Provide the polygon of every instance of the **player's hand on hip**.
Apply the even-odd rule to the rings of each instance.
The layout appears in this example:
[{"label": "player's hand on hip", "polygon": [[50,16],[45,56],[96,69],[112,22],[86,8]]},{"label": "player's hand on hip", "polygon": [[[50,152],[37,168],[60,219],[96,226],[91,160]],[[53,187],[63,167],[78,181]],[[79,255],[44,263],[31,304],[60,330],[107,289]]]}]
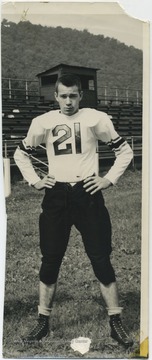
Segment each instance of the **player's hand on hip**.
[{"label": "player's hand on hip", "polygon": [[96,193],[96,192],[100,190],[105,189],[112,185],[112,183],[107,179],[103,177],[95,176],[89,176],[91,177],[87,177],[84,181],[84,185],[83,186],[86,192],[88,192],[92,195]]},{"label": "player's hand on hip", "polygon": [[54,176],[52,175],[45,175],[43,179],[37,182],[34,186],[37,190],[40,190],[44,188],[50,188],[50,189],[55,185],[56,181]]}]

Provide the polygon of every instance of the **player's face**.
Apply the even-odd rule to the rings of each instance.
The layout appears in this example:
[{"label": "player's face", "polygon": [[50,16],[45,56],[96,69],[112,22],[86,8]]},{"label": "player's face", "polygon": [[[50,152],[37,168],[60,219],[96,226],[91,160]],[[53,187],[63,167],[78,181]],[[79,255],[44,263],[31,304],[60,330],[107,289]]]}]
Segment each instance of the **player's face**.
[{"label": "player's face", "polygon": [[70,87],[64,86],[61,82],[58,86],[58,92],[54,94],[57,101],[59,104],[61,112],[62,113],[68,116],[70,116],[76,113],[79,109],[79,102],[81,101],[82,97],[82,92],[79,92],[78,87],[75,85]]}]

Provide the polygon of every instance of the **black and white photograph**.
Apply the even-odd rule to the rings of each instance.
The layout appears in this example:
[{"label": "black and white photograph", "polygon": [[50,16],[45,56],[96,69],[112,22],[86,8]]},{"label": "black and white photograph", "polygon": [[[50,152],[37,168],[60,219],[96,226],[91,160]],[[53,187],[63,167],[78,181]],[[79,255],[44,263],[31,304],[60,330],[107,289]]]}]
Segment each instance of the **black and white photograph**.
[{"label": "black and white photograph", "polygon": [[149,119],[148,107],[149,91],[148,85],[149,43],[149,24],[128,15],[117,2],[84,3],[60,2],[4,2],[1,7],[1,78],[3,173],[4,179],[4,193],[6,217],[6,235],[3,326],[2,347],[3,358],[68,358],[113,359],[148,358],[148,216],[146,212],[148,197],[148,183],[147,179]]}]

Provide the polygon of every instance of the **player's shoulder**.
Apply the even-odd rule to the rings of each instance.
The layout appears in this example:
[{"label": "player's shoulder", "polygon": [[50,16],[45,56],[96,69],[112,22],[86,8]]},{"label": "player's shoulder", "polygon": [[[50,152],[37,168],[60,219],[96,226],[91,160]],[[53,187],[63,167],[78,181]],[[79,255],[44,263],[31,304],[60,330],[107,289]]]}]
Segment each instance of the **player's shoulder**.
[{"label": "player's shoulder", "polygon": [[106,113],[102,111],[100,111],[94,108],[84,108],[82,109],[84,113],[88,114],[93,115],[98,118],[102,118],[101,117],[103,118],[108,116],[107,113]]},{"label": "player's shoulder", "polygon": [[93,108],[84,108],[83,111],[83,116],[84,114],[86,118],[87,116],[88,123],[90,123],[90,125],[94,126],[98,124],[98,122],[102,122],[104,123],[109,122],[110,119],[107,113],[97,110]]},{"label": "player's shoulder", "polygon": [[57,110],[51,110],[47,112],[40,115],[39,115],[32,120],[33,125],[37,126],[41,126],[43,128],[50,128],[50,121],[58,117],[59,111]]}]

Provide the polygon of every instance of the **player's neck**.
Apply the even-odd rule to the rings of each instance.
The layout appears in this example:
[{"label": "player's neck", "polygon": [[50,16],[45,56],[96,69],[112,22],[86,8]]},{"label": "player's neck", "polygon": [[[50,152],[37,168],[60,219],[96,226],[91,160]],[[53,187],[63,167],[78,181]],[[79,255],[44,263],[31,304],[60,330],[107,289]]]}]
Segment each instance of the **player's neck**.
[{"label": "player's neck", "polygon": [[60,114],[65,115],[65,116],[70,118],[71,117],[75,115],[79,112],[79,109],[77,110],[72,114],[66,114],[60,110],[59,111]]}]

